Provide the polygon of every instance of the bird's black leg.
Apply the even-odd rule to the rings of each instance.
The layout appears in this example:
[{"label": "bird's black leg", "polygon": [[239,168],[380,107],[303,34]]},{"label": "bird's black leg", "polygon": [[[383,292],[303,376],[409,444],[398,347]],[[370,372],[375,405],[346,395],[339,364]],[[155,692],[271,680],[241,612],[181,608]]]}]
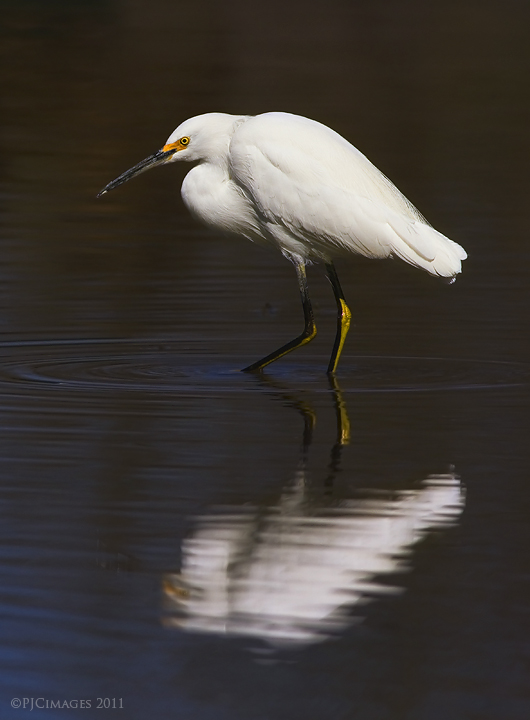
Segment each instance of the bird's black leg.
[{"label": "bird's black leg", "polygon": [[263,369],[264,367],[294,350],[311,341],[316,335],[316,329],[313,312],[309,296],[305,265],[304,260],[296,256],[292,256],[292,260],[295,266],[303,307],[305,323],[304,331],[296,338],[260,360],[243,369],[244,373]]},{"label": "bird's black leg", "polygon": [[336,370],[348,331],[350,326],[351,318],[351,312],[346,303],[344,296],[334,265],[331,261],[330,263],[326,263],[326,268],[327,274],[332,286],[338,310],[337,321],[337,331],[333,349],[327,370],[328,374],[334,374]]}]

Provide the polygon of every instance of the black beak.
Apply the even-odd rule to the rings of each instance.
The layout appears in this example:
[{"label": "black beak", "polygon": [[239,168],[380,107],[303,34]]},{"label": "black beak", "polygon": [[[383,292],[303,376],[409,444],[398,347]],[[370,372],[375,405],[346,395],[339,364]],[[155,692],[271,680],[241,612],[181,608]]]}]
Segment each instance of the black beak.
[{"label": "black beak", "polygon": [[98,193],[97,197],[99,197],[122,184],[137,175],[157,165],[165,163],[175,152],[174,150],[165,151],[161,149],[152,155],[146,158],[133,167],[123,173],[118,177],[107,185]]}]

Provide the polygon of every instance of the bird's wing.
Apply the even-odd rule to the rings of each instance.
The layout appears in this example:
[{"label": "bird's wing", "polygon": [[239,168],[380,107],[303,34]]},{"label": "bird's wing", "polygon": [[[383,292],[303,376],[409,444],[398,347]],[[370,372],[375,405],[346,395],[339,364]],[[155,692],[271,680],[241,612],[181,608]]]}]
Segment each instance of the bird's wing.
[{"label": "bird's wing", "polygon": [[400,192],[358,151],[341,138],[307,134],[288,131],[270,132],[271,128],[252,127],[254,122],[266,116],[259,116],[241,127],[232,139],[229,158],[231,171],[234,179],[251,200],[267,232],[274,237],[283,250],[289,250],[289,240],[305,249],[307,255],[327,259],[341,252],[357,253],[370,257],[380,258],[395,255],[434,274],[450,276],[460,271],[460,261],[465,255],[460,247],[430,227]]}]

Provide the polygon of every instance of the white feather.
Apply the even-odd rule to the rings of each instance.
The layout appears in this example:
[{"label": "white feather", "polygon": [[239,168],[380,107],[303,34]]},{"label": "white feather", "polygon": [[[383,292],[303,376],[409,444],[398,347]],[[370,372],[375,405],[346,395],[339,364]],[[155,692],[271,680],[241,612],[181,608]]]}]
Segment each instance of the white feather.
[{"label": "white feather", "polygon": [[330,128],[309,119],[285,113],[267,113],[253,117],[212,113],[188,119],[173,132],[162,149],[119,176],[101,191],[100,196],[154,165],[182,160],[197,163],[186,176],[182,186],[182,197],[190,212],[200,221],[218,231],[243,235],[251,240],[276,246],[295,264],[303,303],[305,326],[302,335],[244,370],[260,370],[270,363],[313,339],[316,331],[305,275],[304,264],[315,259],[325,261],[336,300],[339,320],[328,372],[334,375],[350,324],[351,314],[345,302],[332,261],[335,256],[354,253],[373,258],[397,257],[434,275],[452,277],[461,272],[461,261],[467,257],[464,249],[431,227],[416,209],[389,180],[358,150]]},{"label": "white feather", "polygon": [[383,174],[359,151],[335,132],[317,122],[284,113],[268,113],[247,120],[238,127],[231,140],[228,158],[229,168],[233,181],[246,194],[265,224],[264,240],[274,239],[282,250],[292,239],[304,247],[306,258],[328,260],[338,255],[354,252],[374,259],[394,255],[435,275],[452,276],[461,271],[461,260],[467,256],[461,247],[432,228],[415,208]]}]

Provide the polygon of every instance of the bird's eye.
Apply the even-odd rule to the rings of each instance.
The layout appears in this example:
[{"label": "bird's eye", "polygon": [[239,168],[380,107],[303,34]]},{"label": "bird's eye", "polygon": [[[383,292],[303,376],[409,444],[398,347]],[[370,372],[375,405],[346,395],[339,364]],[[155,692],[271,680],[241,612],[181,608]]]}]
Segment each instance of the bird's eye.
[{"label": "bird's eye", "polygon": [[182,137],[180,140],[181,147],[182,146],[186,146],[189,144],[190,140],[190,138],[188,137]]}]

